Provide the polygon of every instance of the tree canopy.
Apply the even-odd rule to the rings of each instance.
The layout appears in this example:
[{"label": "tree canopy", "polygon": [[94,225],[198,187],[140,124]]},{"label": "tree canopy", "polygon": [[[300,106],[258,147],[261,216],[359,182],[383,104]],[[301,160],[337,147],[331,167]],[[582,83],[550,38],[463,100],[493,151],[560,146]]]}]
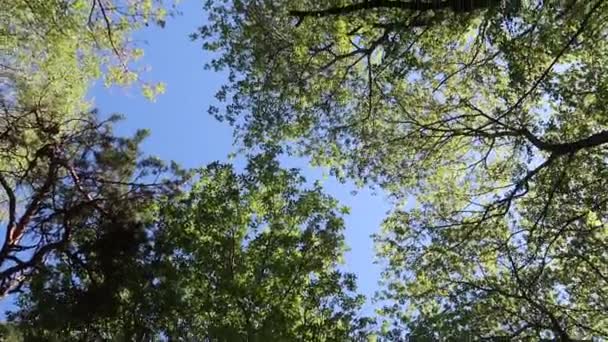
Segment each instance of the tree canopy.
[{"label": "tree canopy", "polygon": [[[608,19],[607,0],[338,0],[316,1],[257,0],[203,1],[208,20],[193,35],[214,58],[207,67],[229,74],[216,96],[223,105],[209,108],[214,117],[232,124],[248,165],[243,170],[219,161],[191,171],[146,155],[139,148],[148,131],[142,130],[130,137],[117,137],[112,128],[118,117],[101,118],[86,98],[92,82],[100,78],[108,85],[138,85],[149,100],[164,91],[164,84],[147,82],[137,61],[144,53],[133,39],[134,32],[150,24],[164,25],[172,7],[162,0],[17,0],[0,2],[0,256],[0,297],[16,294],[16,306],[0,329],[0,338],[15,341],[269,341],[398,341],[410,337],[423,340],[497,339],[570,341],[608,336]],[[317,183],[307,183],[298,170],[280,167],[282,153],[309,157],[314,165],[327,166],[337,178],[383,189],[394,206],[374,238],[379,262],[384,269],[376,297],[379,317],[366,317],[361,308],[366,299],[356,291],[356,277],[341,268],[345,250],[343,218],[348,212]]]},{"label": "tree canopy", "polygon": [[[295,153],[311,156],[315,163],[330,166],[338,176],[381,186],[395,198],[395,209],[376,238],[379,256],[387,264],[380,298],[391,303],[382,311],[394,325],[414,332],[418,328],[444,336],[457,336],[462,330],[481,336],[581,338],[608,335],[608,284],[606,162],[608,131],[606,116],[607,27],[608,3],[600,1],[540,1],[487,3],[457,11],[449,2],[395,1],[238,1],[223,3],[208,2],[209,21],[193,38],[201,38],[206,49],[220,54],[209,66],[230,71],[232,77],[217,95],[227,105],[210,112],[234,125],[244,146],[280,145]],[[411,197],[417,201],[414,206],[404,206]]]},{"label": "tree canopy", "polygon": [[0,183],[2,190],[4,239],[0,248],[0,296],[17,294],[17,308],[7,316],[12,323],[1,326],[0,338],[15,341],[117,340],[131,341],[154,340],[247,341],[268,339],[336,341],[366,338],[369,320],[358,315],[364,298],[355,292],[355,277],[338,269],[345,248],[342,235],[344,210],[317,185],[305,190],[305,180],[294,170],[282,170],[270,155],[253,158],[245,175],[239,175],[228,165],[215,163],[194,173],[196,181],[184,184],[193,174],[141,153],[139,146],[148,133],[140,130],[131,138],[116,137],[111,129],[118,116],[103,120],[91,109],[86,94],[92,82],[102,76],[107,86],[141,83],[144,96],[151,98],[164,90],[162,85],[153,86],[140,80],[134,61],[144,53],[131,41],[131,33],[152,21],[162,26],[167,12],[161,1],[58,1],[20,1],[0,4],[1,43]]},{"label": "tree canopy", "polygon": [[[68,245],[72,237],[81,234],[75,230],[86,229],[89,221],[101,216],[116,215],[112,206],[123,206],[153,199],[157,192],[174,191],[177,180],[163,179],[168,167],[155,158],[143,158],[139,155],[138,144],[146,135],[146,131],[139,131],[133,139],[113,137],[110,125],[116,118],[101,122],[92,115],[80,118],[79,130],[62,135],[39,116],[39,126],[24,133],[17,119],[3,131],[6,142],[14,143],[3,147],[1,157],[9,160],[22,158],[25,162],[17,163],[18,167],[0,172],[0,183],[7,198],[8,209],[6,225],[0,251],[0,294],[4,296],[21,288],[35,269],[39,267],[51,253]],[[32,151],[27,143],[28,139],[42,139],[46,144]],[[41,114],[34,112],[29,115]]]},{"label": "tree canopy", "polygon": [[[150,196],[152,186],[143,191],[138,182],[143,178],[163,172],[165,168],[158,160],[141,158],[137,145],[148,133],[140,130],[133,139],[114,137],[110,126],[118,117],[101,120],[91,108],[86,94],[92,82],[103,75],[107,84],[126,85],[138,81],[134,61],[143,53],[131,40],[131,32],[150,21],[162,24],[167,11],[159,1],[37,1],[17,1],[0,3],[0,177],[2,209],[2,220],[6,223],[0,251],[0,296],[4,296],[25,284],[31,272],[43,263],[49,252],[64,246],[73,234],[71,220],[92,209],[104,211],[105,201],[131,201]],[[163,89],[140,81],[145,95],[151,97]]]},{"label": "tree canopy", "polygon": [[[91,222],[89,231],[74,239],[69,247],[56,253],[57,262],[35,276],[29,293],[21,297],[20,311],[11,315],[18,326],[29,338],[58,338],[63,341],[97,338],[132,341],[169,339],[183,341],[340,341],[364,339],[369,320],[357,312],[364,299],[355,293],[354,275],[336,269],[344,251],[342,209],[333,199],[322,193],[319,185],[303,189],[304,180],[297,171],[280,169],[277,162],[267,155],[254,158],[244,174],[237,174],[230,165],[215,163],[199,170],[188,191],[177,197],[167,197],[152,208],[142,208],[147,216],[123,210],[134,210],[133,205],[113,209],[116,216]],[[137,223],[131,220],[135,217],[142,217]]]},{"label": "tree canopy", "polygon": [[18,101],[22,107],[52,107],[58,112],[67,115],[89,109],[85,95],[92,81],[103,76],[106,85],[116,84],[125,85],[139,81],[146,95],[154,95],[157,86],[138,79],[141,67],[134,63],[144,52],[133,42],[132,33],[139,28],[150,23],[164,24],[166,17],[171,11],[162,0],[113,1],[55,0],[46,1],[40,0],[29,1],[17,0],[0,4],[0,52],[0,79],[4,96]]}]

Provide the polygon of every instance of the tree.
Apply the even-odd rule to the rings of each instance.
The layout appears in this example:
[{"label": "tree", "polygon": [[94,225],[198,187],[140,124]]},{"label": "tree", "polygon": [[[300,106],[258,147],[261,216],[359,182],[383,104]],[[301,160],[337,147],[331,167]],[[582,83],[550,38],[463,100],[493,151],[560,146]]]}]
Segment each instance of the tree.
[{"label": "tree", "polygon": [[[172,163],[169,167],[155,157],[142,157],[138,146],[148,133],[140,130],[131,138],[115,137],[112,132],[112,124],[120,118],[116,116],[104,121],[98,121],[93,113],[65,122],[47,121],[48,113],[33,112],[22,114],[35,116],[36,120],[14,116],[15,120],[4,133],[6,142],[14,142],[15,146],[4,148],[2,157],[7,159],[14,153],[27,162],[19,169],[1,171],[0,180],[10,200],[10,217],[2,247],[0,281],[2,294],[19,293],[17,304],[22,310],[12,318],[20,324],[8,326],[10,332],[18,331],[27,340],[90,340],[97,337],[94,330],[56,329],[57,326],[77,327],[86,323],[103,321],[106,326],[122,318],[127,333],[140,333],[140,321],[125,319],[122,303],[129,294],[127,290],[147,279],[139,256],[150,248],[145,228],[154,218],[156,202],[160,197],[174,197],[188,174]],[[28,147],[27,139],[51,142],[45,149],[31,151]],[[35,127],[20,127],[20,123],[26,123],[37,122]],[[38,311],[27,311],[32,303],[38,303]],[[69,129],[75,119],[77,130]]]},{"label": "tree", "polygon": [[[399,328],[439,332],[444,336],[459,336],[463,330],[478,336],[509,336],[513,338],[553,336],[562,340],[608,335],[608,286],[606,160],[608,138],[606,73],[608,48],[606,20],[608,3],[601,1],[536,1],[481,7],[471,11],[412,9],[406,1],[334,1],[321,8],[317,2],[260,1],[208,2],[209,21],[193,38],[202,38],[205,48],[220,54],[209,66],[230,71],[230,79],[217,96],[228,103],[225,108],[212,108],[211,113],[234,124],[244,146],[281,145],[288,151],[311,156],[314,163],[329,165],[338,176],[352,178],[363,184],[378,184],[395,197],[395,208],[377,239],[379,255],[386,261],[385,286],[379,298],[389,302],[383,313]],[[408,208],[405,204],[413,196],[417,205]]]},{"label": "tree", "polygon": [[[304,179],[294,170],[284,170],[267,154],[251,160],[245,173],[238,176],[230,165],[214,163],[200,170],[189,191],[176,198],[168,198],[156,203],[152,222],[141,221],[140,243],[121,243],[116,247],[117,239],[111,238],[106,245],[102,239],[85,236],[57,255],[57,264],[49,265],[37,277],[29,293],[22,297],[21,308],[13,317],[19,327],[33,336],[59,336],[64,340],[80,340],[97,336],[108,339],[130,341],[155,340],[162,337],[182,341],[265,341],[269,339],[285,341],[347,341],[365,338],[368,319],[357,316],[364,297],[355,294],[354,275],[339,271],[336,267],[344,252],[342,211],[335,200],[322,193],[319,184],[305,190]],[[107,223],[100,219],[97,230],[108,234]],[[111,263],[112,267],[103,267],[104,259]]]},{"label": "tree", "polygon": [[[0,59],[0,83],[4,97],[12,97],[24,107],[51,107],[65,115],[76,114],[90,109],[86,99],[86,92],[93,81],[102,76],[107,86],[114,84],[127,85],[138,81],[139,66],[134,63],[144,52],[133,43],[131,35],[136,30],[150,23],[164,24],[168,11],[162,0],[141,0],[133,1],[111,0],[49,0],[16,0],[0,4],[0,49],[3,53]],[[140,80],[143,89],[152,95],[157,87]]]},{"label": "tree", "polygon": [[[150,160],[137,164],[138,153],[136,145],[147,133],[141,130],[132,140],[113,137],[110,125],[117,117],[104,121],[98,120],[85,96],[91,82],[103,74],[107,84],[127,84],[136,80],[133,62],[142,52],[130,42],[130,32],[151,21],[162,22],[165,12],[158,1],[113,2],[107,1],[17,1],[0,3],[0,178],[3,226],[0,253],[0,297],[20,289],[29,276],[53,250],[63,248],[74,233],[71,220],[88,210],[104,210],[101,202],[111,200],[135,200],[150,194],[132,178],[147,177],[150,172],[158,174],[164,167],[157,161]],[[115,189],[111,199],[105,189],[125,180],[132,181],[131,188]]]},{"label": "tree", "polygon": [[[32,275],[55,251],[65,249],[73,237],[81,234],[78,230],[86,230],[91,220],[116,214],[117,210],[110,207],[149,201],[158,192],[166,192],[176,187],[175,181],[161,176],[168,168],[155,158],[141,158],[137,147],[147,133],[141,130],[131,139],[112,136],[111,124],[119,117],[113,117],[105,121],[98,121],[93,113],[65,122],[44,119],[47,114],[35,110],[27,113],[5,112],[4,118],[11,119],[2,123],[0,161],[20,160],[13,168],[0,170],[0,184],[7,199],[7,218],[0,250],[0,292],[2,296],[22,289]],[[68,128],[75,122],[77,130]]]}]

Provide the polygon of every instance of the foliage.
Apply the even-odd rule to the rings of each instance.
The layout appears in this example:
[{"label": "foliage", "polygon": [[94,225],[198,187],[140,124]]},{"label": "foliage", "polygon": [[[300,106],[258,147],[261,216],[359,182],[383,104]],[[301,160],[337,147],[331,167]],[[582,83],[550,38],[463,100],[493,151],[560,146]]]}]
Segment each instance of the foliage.
[{"label": "foliage", "polygon": [[[15,172],[3,172],[1,180],[8,197],[14,200],[16,193],[24,194],[20,208],[13,204],[1,255],[2,269],[0,273],[2,294],[19,293],[18,305],[21,310],[12,316],[25,340],[52,340],[63,341],[72,337],[76,340],[89,340],[95,338],[94,331],[77,331],[80,323],[110,318],[115,321],[121,318],[127,328],[135,331],[137,322],[120,316],[127,289],[141,282],[149,274],[143,272],[138,256],[149,247],[145,227],[154,219],[155,208],[160,197],[171,197],[176,195],[182,182],[188,177],[188,173],[173,165],[167,166],[157,158],[140,156],[139,145],[147,134],[146,130],[137,132],[133,138],[114,137],[111,124],[119,117],[100,122],[91,114],[78,120],[78,130],[59,132],[55,130],[39,131],[45,121],[41,121],[33,130],[39,133],[41,140],[54,142],[41,151],[29,151],[25,159],[30,162]],[[68,328],[56,334],[53,327],[65,324]],[[30,303],[39,303],[39,311],[28,310]],[[13,125],[15,134],[25,131]],[[70,122],[63,122],[58,127],[68,127]],[[8,141],[21,142],[17,137]],[[26,324],[37,322],[33,327]]]},{"label": "foliage", "polygon": [[[164,26],[167,10],[161,0],[139,0],[135,1],[111,0],[16,0],[1,2],[0,7],[0,82],[6,97],[11,97],[24,107],[51,107],[58,112],[73,115],[89,109],[84,97],[92,81],[104,75],[106,85],[116,84],[127,85],[137,81],[139,72],[133,62],[143,55],[143,51],[132,42],[131,34],[139,28],[154,22]],[[150,86],[143,82],[143,86]]]},{"label": "foliage", "polygon": [[[0,170],[0,183],[7,200],[8,214],[0,251],[0,292],[2,296],[20,290],[35,270],[44,263],[50,254],[70,244],[70,239],[78,235],[101,216],[116,215],[118,210],[111,206],[137,205],[135,203],[150,201],[157,192],[175,191],[176,183],[168,178],[160,178],[168,168],[155,158],[141,158],[137,147],[147,133],[141,130],[131,139],[112,136],[111,124],[117,117],[99,122],[92,113],[78,119],[78,130],[65,130],[61,127],[69,127],[71,123],[51,121],[45,120],[45,114],[35,111],[28,113],[10,113],[5,116],[12,119],[3,126],[0,159],[5,160],[17,159],[25,161],[8,170]],[[37,148],[38,144],[29,144],[40,140],[42,147]],[[27,126],[33,122],[37,124],[33,127]]]},{"label": "foliage", "polygon": [[[18,310],[9,314],[10,323],[1,326],[2,339],[34,341],[131,340],[289,340],[342,341],[365,338],[369,319],[357,317],[364,298],[355,293],[355,277],[337,269],[344,251],[342,209],[316,185],[310,189],[302,189],[305,183],[295,170],[281,170],[270,156],[254,157],[245,175],[237,175],[230,166],[216,163],[202,169],[186,195],[178,196],[178,184],[189,176],[176,167],[169,168],[156,158],[142,158],[138,146],[148,133],[140,130],[132,139],[113,136],[112,125],[117,116],[100,122],[84,97],[92,81],[103,76],[106,85],[129,85],[140,80],[133,63],[144,53],[131,42],[132,32],[152,21],[164,25],[165,12],[162,1],[81,0],[21,1],[0,4],[0,106],[0,182],[6,222],[0,253],[0,296],[18,293]],[[144,96],[152,99],[164,90],[164,85],[141,83]]]},{"label": "foliage", "polygon": [[[190,190],[177,198],[169,197],[155,206],[153,221],[138,221],[135,237],[122,224],[112,229],[116,222],[103,217],[91,225],[91,229],[101,233],[101,238],[88,234],[74,239],[70,247],[57,253],[56,262],[37,274],[29,292],[22,296],[21,310],[12,316],[30,336],[61,336],[63,340],[82,340],[96,336],[112,340],[139,341],[165,338],[187,341],[347,341],[364,337],[368,320],[356,314],[364,298],[355,294],[355,276],[339,271],[336,267],[344,251],[342,210],[333,199],[322,193],[318,185],[303,190],[304,179],[294,170],[282,170],[270,156],[264,155],[253,159],[244,174],[238,176],[229,165],[214,163],[200,170]],[[124,222],[134,215],[128,207],[112,211]]]},{"label": "foliage", "polygon": [[23,341],[23,337],[18,327],[15,326],[11,324],[2,323],[4,324],[0,324],[0,337],[3,341],[10,342],[21,342]]},{"label": "foliage", "polygon": [[[24,1],[0,2],[0,176],[3,229],[2,246],[0,250],[0,295],[4,296],[24,285],[32,271],[42,263],[50,252],[65,245],[74,233],[72,220],[89,210],[104,212],[102,201],[136,200],[150,195],[150,191],[136,182],[166,168],[155,160],[140,161],[136,144],[147,135],[145,131],[138,132],[132,140],[113,137],[110,125],[117,117],[101,122],[91,110],[85,96],[91,82],[103,74],[108,84],[127,84],[135,79],[136,75],[131,62],[143,53],[130,41],[132,32],[149,21],[163,22],[165,12],[160,1],[86,1],[78,0]],[[164,89],[161,85],[147,91],[151,96]]]},{"label": "foliage", "polygon": [[[594,335],[608,337],[608,285],[606,163],[608,84],[606,80],[608,48],[606,20],[608,5],[605,1],[514,1],[457,11],[447,5],[439,9],[410,9],[407,1],[256,1],[206,2],[210,20],[192,38],[201,38],[206,49],[220,54],[209,66],[230,71],[230,80],[217,94],[227,107],[210,109],[214,115],[233,124],[246,148],[260,144],[288,146],[290,151],[311,156],[315,163],[331,166],[338,176],[352,178],[361,183],[378,184],[396,198],[396,207],[377,237],[378,251],[387,266],[380,299],[389,303],[383,312],[398,329],[432,331],[452,338],[465,330],[477,336],[584,338]],[[417,203],[411,208],[403,204],[413,196]]]}]

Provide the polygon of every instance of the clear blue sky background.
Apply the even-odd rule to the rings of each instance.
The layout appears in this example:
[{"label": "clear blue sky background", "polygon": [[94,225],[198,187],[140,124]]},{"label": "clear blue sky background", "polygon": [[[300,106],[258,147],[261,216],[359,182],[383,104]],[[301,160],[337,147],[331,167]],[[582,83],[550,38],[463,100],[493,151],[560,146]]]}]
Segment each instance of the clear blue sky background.
[{"label": "clear blue sky background", "polygon": [[[151,137],[143,144],[144,152],[155,155],[165,160],[174,160],[186,167],[198,167],[215,160],[226,161],[229,153],[234,152],[232,130],[228,124],[218,122],[207,113],[208,106],[215,102],[214,94],[224,82],[225,75],[204,69],[203,64],[211,58],[202,48],[200,42],[193,42],[187,37],[202,24],[206,17],[199,0],[185,0],[179,7],[183,14],[170,20],[165,28],[150,27],[135,35],[146,52],[142,62],[152,68],[145,75],[146,79],[166,82],[167,88],[166,93],[158,97],[154,104],[143,98],[137,89],[105,88],[101,81],[90,91],[94,104],[103,115],[122,112],[127,119],[118,126],[117,134],[129,134],[140,128],[151,129]],[[335,197],[343,204],[351,207],[351,213],[346,219],[346,240],[351,250],[347,253],[345,269],[358,275],[359,290],[370,298],[376,289],[380,274],[380,267],[374,264],[374,247],[370,235],[378,231],[379,226],[389,207],[383,195],[375,195],[370,189],[357,189],[351,184],[342,184],[330,177],[324,177],[324,170],[312,168],[304,160],[286,159],[282,163],[287,167],[299,167],[309,181],[323,179],[325,191]],[[358,190],[356,195],[352,195],[352,190]],[[368,303],[366,310],[372,309]]]}]

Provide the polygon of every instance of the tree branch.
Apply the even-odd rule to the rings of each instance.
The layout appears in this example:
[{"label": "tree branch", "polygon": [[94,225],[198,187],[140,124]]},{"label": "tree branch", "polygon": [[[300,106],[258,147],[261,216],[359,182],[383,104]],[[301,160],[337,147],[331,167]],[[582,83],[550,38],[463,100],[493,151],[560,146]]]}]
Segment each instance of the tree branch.
[{"label": "tree branch", "polygon": [[440,10],[451,9],[457,12],[470,12],[479,9],[487,8],[495,1],[489,0],[455,0],[433,1],[423,1],[419,0],[407,1],[375,0],[371,0],[340,7],[334,7],[318,10],[293,10],[289,12],[291,16],[296,16],[300,18],[309,17],[318,17],[346,15],[363,10],[382,9],[393,9],[415,11],[419,11]]},{"label": "tree branch", "polygon": [[536,89],[557,63],[569,48],[584,31],[591,17],[598,8],[603,4],[605,0],[598,1],[584,18],[579,27],[577,31],[571,37],[568,41],[557,54],[547,68],[543,72],[536,80],[533,84],[516,102],[516,103],[499,116],[501,118],[512,112],[519,107],[530,94]]},{"label": "tree branch", "polygon": [[16,198],[14,192],[2,174],[0,174],[0,183],[4,189],[8,197],[9,203],[9,220],[6,227],[6,231],[5,244],[10,239],[10,235],[16,220]]}]

